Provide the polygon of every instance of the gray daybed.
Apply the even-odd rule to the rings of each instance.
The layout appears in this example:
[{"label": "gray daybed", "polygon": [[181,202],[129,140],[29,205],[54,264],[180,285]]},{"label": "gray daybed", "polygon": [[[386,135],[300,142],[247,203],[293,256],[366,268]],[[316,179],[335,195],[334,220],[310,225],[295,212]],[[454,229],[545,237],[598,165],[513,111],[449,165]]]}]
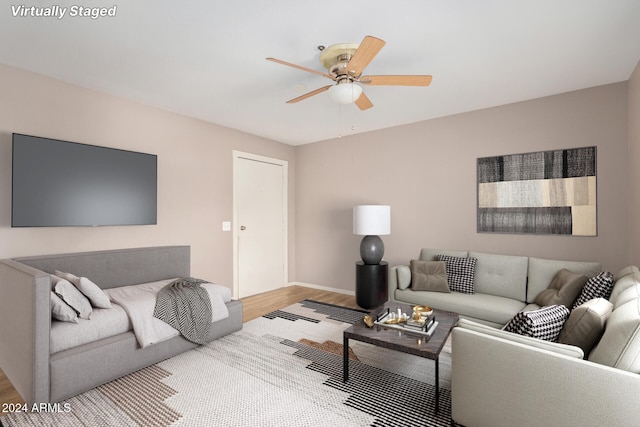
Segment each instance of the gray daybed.
[{"label": "gray daybed", "polygon": [[[166,246],[20,258],[0,260],[0,367],[27,404],[58,402],[95,387],[198,346],[180,336],[144,348],[140,347],[133,332],[129,331],[51,354],[50,335],[52,322],[51,313],[51,274],[56,270],[72,272],[77,275],[87,277],[104,289],[190,276],[190,246]],[[209,341],[242,329],[242,303],[236,299],[226,303],[230,316],[211,324]]]}]

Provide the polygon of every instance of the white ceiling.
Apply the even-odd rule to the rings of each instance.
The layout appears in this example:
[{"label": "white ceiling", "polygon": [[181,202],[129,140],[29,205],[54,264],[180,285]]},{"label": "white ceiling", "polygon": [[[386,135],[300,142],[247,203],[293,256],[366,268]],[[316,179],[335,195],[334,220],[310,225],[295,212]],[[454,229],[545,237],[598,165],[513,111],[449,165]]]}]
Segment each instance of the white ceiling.
[{"label": "white ceiling", "polygon": [[[180,1],[172,0],[86,1],[85,6],[117,6],[116,17],[94,19],[66,16],[61,19],[36,17],[13,17],[12,7],[20,4],[42,6],[84,4],[76,1],[4,3],[0,15],[0,62],[90,88],[292,145],[297,145],[615,82],[627,80],[640,59],[640,0],[428,0],[323,2],[307,0]],[[360,112],[355,105],[341,106],[332,102],[325,93],[291,105],[284,102],[332,82],[328,79],[264,60],[270,56],[322,71],[317,46],[341,43],[359,43],[365,35],[373,35],[388,42],[363,74],[432,74],[434,82],[428,87],[364,87],[375,108]]]}]

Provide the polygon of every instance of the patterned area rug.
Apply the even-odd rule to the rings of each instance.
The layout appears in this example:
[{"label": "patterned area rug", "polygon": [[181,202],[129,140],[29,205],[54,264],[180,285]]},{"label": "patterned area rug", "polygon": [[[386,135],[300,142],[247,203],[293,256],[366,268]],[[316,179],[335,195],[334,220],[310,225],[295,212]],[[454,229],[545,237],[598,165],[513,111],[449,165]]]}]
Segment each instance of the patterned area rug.
[{"label": "patterned area rug", "polygon": [[159,363],[55,405],[48,405],[35,412],[8,414],[0,419],[4,427],[41,426],[311,426],[324,425],[361,426],[450,426],[450,347],[448,342],[440,355],[440,413],[435,415],[434,361],[350,340],[350,377],[347,383],[342,382],[342,331],[354,322],[361,321],[364,313],[311,301],[305,301],[245,323],[241,331]]}]

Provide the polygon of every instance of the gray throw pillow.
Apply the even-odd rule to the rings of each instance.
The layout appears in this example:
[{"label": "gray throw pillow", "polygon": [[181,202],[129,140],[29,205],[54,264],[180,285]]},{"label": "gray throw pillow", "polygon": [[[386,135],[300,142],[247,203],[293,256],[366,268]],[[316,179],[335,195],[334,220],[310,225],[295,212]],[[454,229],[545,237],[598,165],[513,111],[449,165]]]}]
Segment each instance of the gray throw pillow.
[{"label": "gray throw pillow", "polygon": [[578,346],[582,349],[586,358],[603,333],[606,321],[612,312],[613,308],[613,304],[603,298],[595,298],[573,309],[558,337],[558,342]]},{"label": "gray throw pillow", "polygon": [[547,306],[560,304],[570,309],[589,278],[581,274],[571,272],[566,269],[561,269],[554,277],[548,287],[537,295],[534,302],[540,306]]},{"label": "gray throw pillow", "polygon": [[449,293],[450,291],[447,281],[446,266],[444,261],[433,261],[411,260],[410,263],[412,289],[415,291],[425,291],[444,292]]}]

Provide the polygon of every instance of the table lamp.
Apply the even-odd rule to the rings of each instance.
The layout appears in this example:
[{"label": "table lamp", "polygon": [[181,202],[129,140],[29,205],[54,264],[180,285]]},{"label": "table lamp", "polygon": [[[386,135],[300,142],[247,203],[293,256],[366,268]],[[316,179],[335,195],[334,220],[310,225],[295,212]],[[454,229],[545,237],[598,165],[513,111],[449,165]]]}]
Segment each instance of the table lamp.
[{"label": "table lamp", "polygon": [[383,257],[384,253],[384,245],[382,240],[379,235],[390,235],[390,206],[386,205],[360,205],[353,208],[353,234],[364,236],[360,245],[360,254],[364,263],[372,265],[379,264]]}]

